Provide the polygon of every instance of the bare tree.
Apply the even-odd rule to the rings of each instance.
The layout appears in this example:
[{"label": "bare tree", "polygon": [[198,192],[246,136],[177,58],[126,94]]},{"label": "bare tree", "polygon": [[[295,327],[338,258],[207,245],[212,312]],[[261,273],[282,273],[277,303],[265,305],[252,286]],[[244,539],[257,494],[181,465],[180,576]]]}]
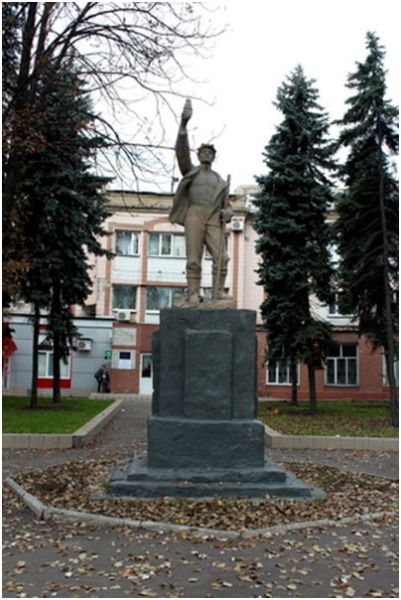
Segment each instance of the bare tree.
[{"label": "bare tree", "polygon": [[[95,124],[97,133],[103,138],[109,151],[104,157],[116,171],[127,166],[136,174],[150,168],[155,149],[161,145],[161,138],[154,144],[149,138],[149,131],[162,106],[170,107],[170,99],[179,93],[179,84],[187,75],[183,67],[184,57],[189,54],[202,57],[208,49],[208,44],[219,34],[201,3],[135,2],[119,3],[25,2],[21,3],[5,3],[12,18],[3,19],[3,37],[15,40],[13,60],[5,63],[16,72],[13,85],[3,100],[3,142],[6,151],[3,166],[4,215],[8,215],[14,205],[18,187],[19,167],[31,146],[40,143],[35,130],[35,97],[42,72],[48,62],[61,66],[66,61],[73,62],[86,79],[89,93],[95,94],[105,108],[103,114],[99,114]],[[136,139],[128,139],[121,134],[116,122],[118,115],[128,115],[136,125]],[[138,109],[138,101],[145,98],[154,102],[153,116],[144,117]]]}]

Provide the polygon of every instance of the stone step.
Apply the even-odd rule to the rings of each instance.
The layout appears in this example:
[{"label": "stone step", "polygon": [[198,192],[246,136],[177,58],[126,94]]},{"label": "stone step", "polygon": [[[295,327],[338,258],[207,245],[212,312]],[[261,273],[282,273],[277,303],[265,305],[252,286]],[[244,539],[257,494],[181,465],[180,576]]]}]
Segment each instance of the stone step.
[{"label": "stone step", "polygon": [[236,482],[209,482],[205,483],[190,481],[137,481],[119,480],[111,483],[106,498],[118,497],[123,498],[150,498],[163,496],[193,498],[209,498],[215,496],[227,497],[232,496],[239,497],[243,496],[255,498],[263,498],[267,496],[278,497],[303,498],[313,498],[321,494],[307,486],[300,481],[287,477],[285,482],[260,483],[240,481]]},{"label": "stone step", "polygon": [[214,482],[218,481],[231,482],[245,481],[262,482],[284,482],[286,479],[286,472],[271,461],[267,460],[262,468],[228,469],[224,470],[220,469],[162,469],[148,468],[145,458],[137,456],[127,461],[123,461],[116,469],[116,474],[111,476],[114,480],[122,477],[132,481],[149,480],[154,480],[167,481],[171,480],[178,481]]},{"label": "stone step", "polygon": [[142,498],[162,496],[187,497],[238,496],[263,497],[267,495],[285,497],[314,497],[322,494],[312,489],[290,473],[279,467],[271,460],[266,460],[264,468],[257,469],[201,470],[173,469],[160,469],[148,468],[144,457],[137,456],[132,459],[120,461],[115,465],[111,473],[106,497],[133,497]]}]

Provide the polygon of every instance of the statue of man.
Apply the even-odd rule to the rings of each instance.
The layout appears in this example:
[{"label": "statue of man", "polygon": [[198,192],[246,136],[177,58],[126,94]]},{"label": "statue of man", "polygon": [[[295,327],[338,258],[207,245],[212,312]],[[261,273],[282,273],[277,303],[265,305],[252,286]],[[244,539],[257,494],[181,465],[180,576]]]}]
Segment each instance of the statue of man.
[{"label": "statue of man", "polygon": [[224,298],[224,284],[227,271],[228,258],[224,248],[224,224],[232,219],[233,212],[228,202],[228,184],[211,167],[216,154],[214,146],[210,144],[202,144],[199,148],[197,153],[200,165],[195,168],[191,162],[187,128],[187,124],[192,115],[192,108],[191,101],[187,98],[182,114],[176,144],[176,153],[179,167],[183,177],[178,186],[169,219],[173,223],[184,225],[185,231],[187,259],[188,303],[195,305],[200,302],[201,264],[204,246],[209,250],[213,260],[213,289],[217,299]]}]

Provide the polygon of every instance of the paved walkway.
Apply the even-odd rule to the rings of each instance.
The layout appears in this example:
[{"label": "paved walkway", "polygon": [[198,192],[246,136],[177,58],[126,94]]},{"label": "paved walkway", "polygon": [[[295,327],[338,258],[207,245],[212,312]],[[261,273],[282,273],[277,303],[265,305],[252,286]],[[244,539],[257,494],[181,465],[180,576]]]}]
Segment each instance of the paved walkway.
[{"label": "paved walkway", "polygon": [[[120,451],[128,456],[132,455],[135,450],[146,450],[146,421],[150,411],[150,400],[142,398],[135,400],[127,400],[117,416],[88,446],[78,449],[56,450],[3,450],[3,476],[12,476],[13,472],[21,470],[31,470],[35,468],[41,468],[68,461],[107,455],[108,452]],[[307,461],[314,463],[325,464],[374,475],[398,478],[398,453],[392,452],[380,452],[328,450],[307,450],[269,449],[269,455],[278,462],[286,460]]]},{"label": "paved walkway", "polygon": [[[3,597],[164,597],[292,597],[398,597],[397,555],[398,545],[398,527],[395,518],[350,526],[288,532],[284,535],[243,541],[203,539],[123,529],[40,522],[13,494],[6,490],[4,494]],[[135,451],[146,449],[146,419],[151,407],[147,400],[126,403],[117,418],[87,448],[66,450],[3,451],[3,475],[61,463],[69,460],[100,457],[112,451],[129,456]],[[393,453],[374,453],[342,451],[297,451],[275,450],[270,453],[275,460],[306,460],[316,463],[341,466],[351,470],[392,477],[398,477],[397,456]]]}]

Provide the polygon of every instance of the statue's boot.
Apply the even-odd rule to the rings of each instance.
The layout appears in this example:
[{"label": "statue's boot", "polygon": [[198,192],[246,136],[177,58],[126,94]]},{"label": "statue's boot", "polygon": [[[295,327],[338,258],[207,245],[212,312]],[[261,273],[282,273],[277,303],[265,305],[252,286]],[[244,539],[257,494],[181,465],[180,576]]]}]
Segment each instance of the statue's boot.
[{"label": "statue's boot", "polygon": [[188,278],[188,303],[191,305],[197,305],[199,304],[201,300],[200,291],[200,278]]},{"label": "statue's boot", "polygon": [[213,288],[212,286],[213,291],[216,290],[215,295],[215,299],[225,299],[232,298],[226,294],[224,288],[225,281],[227,272],[221,272],[218,281],[216,281],[217,274],[213,273],[213,280],[212,278]]}]

